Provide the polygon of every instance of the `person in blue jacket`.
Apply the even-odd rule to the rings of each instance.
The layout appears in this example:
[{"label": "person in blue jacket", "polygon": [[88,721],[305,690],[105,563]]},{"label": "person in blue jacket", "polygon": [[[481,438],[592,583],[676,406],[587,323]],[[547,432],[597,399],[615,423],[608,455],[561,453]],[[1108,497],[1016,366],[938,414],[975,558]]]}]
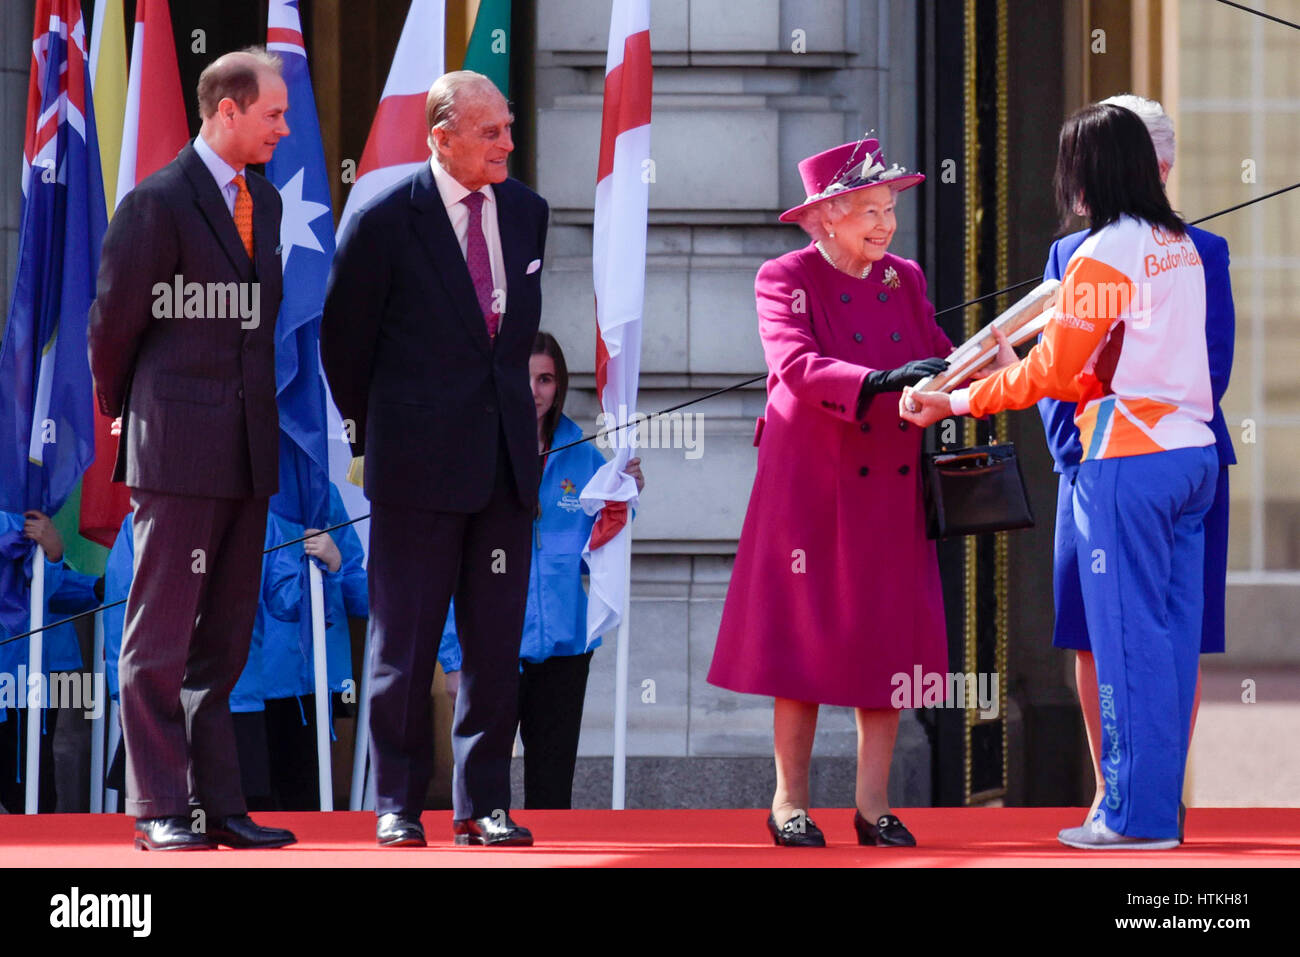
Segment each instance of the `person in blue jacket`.
[{"label": "person in blue jacket", "polygon": [[[45,625],[99,606],[97,578],[75,572],[63,564],[64,544],[60,534],[47,514],[34,510],[21,514],[0,511],[0,806],[14,814],[25,810],[25,778],[28,686],[25,680],[30,659],[29,638],[5,641],[30,629],[30,601],[33,560],[37,543],[45,549]],[[55,778],[53,738],[61,708],[71,702],[49,702],[52,674],[83,669],[81,649],[74,625],[70,622],[43,631],[42,658],[47,699],[43,714],[39,811],[54,812],[58,805]],[[84,698],[76,704],[89,713],[97,704]]]},{"label": "person in blue jacket", "polygon": [[[1229,273],[1229,250],[1225,238],[1189,225],[1188,232],[1203,262],[1206,300],[1206,337],[1214,412],[1211,426],[1220,463],[1214,502],[1205,519],[1204,603],[1201,653],[1222,653],[1225,649],[1225,602],[1229,517],[1229,467],[1237,461],[1220,403],[1228,386],[1234,354],[1235,316]],[[1078,431],[1074,423],[1075,404],[1046,398],[1038,403],[1056,473],[1060,473],[1054,551],[1055,620],[1053,646],[1076,650],[1076,681],[1096,778],[1096,792],[1087,820],[1091,819],[1105,792],[1106,784],[1100,767],[1101,725],[1098,686],[1082,598],[1072,502],[1072,487],[1082,454]],[[1102,101],[1136,112],[1148,128],[1160,165],[1160,180],[1165,183],[1175,159],[1175,141],[1172,121],[1158,102],[1127,94]],[[1089,234],[1084,230],[1061,238],[1052,245],[1043,279],[1061,279],[1071,256]],[[1199,670],[1191,723],[1194,730],[1200,694]]]},{"label": "person in blue jacket", "polygon": [[[520,650],[519,734],[523,743],[525,805],[526,809],[570,809],[587,676],[598,637],[589,647],[586,640],[587,599],[581,579],[586,569],[581,556],[596,517],[585,514],[579,502],[580,491],[606,460],[588,441],[562,448],[583,438],[579,426],[562,413],[568,385],[567,365],[558,342],[548,333],[538,332],[530,359],[530,375],[538,423],[538,447],[544,463],[539,492],[539,513],[535,520],[526,615]],[[439,651],[439,659],[453,686],[459,664],[453,603]],[[632,458],[626,470],[641,490],[644,484],[639,458]]]},{"label": "person in blue jacket", "polygon": [[[268,751],[263,721],[264,701],[261,661],[265,621],[298,613],[279,597],[285,594],[285,582],[297,578],[297,561],[289,547],[267,552],[263,559],[262,590],[247,663],[230,695],[229,701],[240,762],[241,784],[247,798],[256,804],[264,803],[271,791]],[[113,701],[119,700],[119,664],[126,603],[114,604],[129,595],[134,567],[134,515],[131,511],[124,519],[106,561],[104,581],[104,604],[114,606],[106,609],[103,616],[106,684]],[[121,744],[111,757],[106,779],[107,786],[120,790],[125,788],[125,756]],[[280,527],[269,520],[263,546],[267,551],[284,542]]]},{"label": "person in blue jacket", "polygon": [[[368,618],[369,610],[364,550],[352,524],[328,533],[313,535],[319,529],[309,529],[272,511],[269,522],[278,526],[280,540],[290,542],[311,534],[305,541],[279,550],[293,560],[294,575],[278,577],[273,584],[276,613],[258,618],[265,623],[261,638],[261,690],[265,703],[266,732],[274,808],[280,810],[320,810],[315,728],[315,678],[310,623],[308,556],[321,564],[325,608],[327,681],[333,695],[353,692],[349,617]],[[343,524],[350,519],[338,489],[331,482],[328,526]],[[334,711],[330,701],[331,725]]]}]

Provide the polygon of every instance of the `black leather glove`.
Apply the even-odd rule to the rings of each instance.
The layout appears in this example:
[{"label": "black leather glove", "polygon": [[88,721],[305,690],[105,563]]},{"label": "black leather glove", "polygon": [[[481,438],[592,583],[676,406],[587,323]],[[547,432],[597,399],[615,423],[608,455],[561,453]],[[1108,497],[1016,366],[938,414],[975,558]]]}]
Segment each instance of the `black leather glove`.
[{"label": "black leather glove", "polygon": [[937,357],[918,360],[914,360],[892,370],[875,370],[868,373],[865,378],[860,392],[857,407],[857,416],[861,418],[871,397],[881,392],[901,392],[904,387],[914,385],[921,380],[945,371],[948,367],[948,361]]}]

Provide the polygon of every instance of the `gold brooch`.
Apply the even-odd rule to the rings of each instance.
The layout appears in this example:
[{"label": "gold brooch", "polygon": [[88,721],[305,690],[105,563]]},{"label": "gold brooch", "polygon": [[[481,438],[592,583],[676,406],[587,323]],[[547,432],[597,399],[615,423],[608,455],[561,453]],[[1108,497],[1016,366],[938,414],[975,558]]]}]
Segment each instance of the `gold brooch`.
[{"label": "gold brooch", "polygon": [[883,277],[884,284],[894,289],[898,289],[901,284],[898,274],[894,267],[891,266],[886,268]]}]

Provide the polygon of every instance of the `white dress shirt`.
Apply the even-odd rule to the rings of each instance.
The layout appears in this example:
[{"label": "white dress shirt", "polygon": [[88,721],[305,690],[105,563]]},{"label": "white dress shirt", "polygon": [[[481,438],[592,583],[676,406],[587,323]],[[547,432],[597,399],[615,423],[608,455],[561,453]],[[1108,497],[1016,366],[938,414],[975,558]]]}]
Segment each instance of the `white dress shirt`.
[{"label": "white dress shirt", "polygon": [[238,188],[233,181],[234,177],[242,173],[243,169],[235,169],[219,156],[200,134],[194,139],[194,148],[206,167],[213,176],[229,211],[233,217]]},{"label": "white dress shirt", "polygon": [[[462,201],[471,192],[446,171],[435,158],[431,156],[430,163],[435,182],[463,255],[467,253],[467,236],[469,209]],[[488,252],[494,288],[502,291],[504,300],[507,290],[496,203],[493,189],[489,183],[478,190],[486,198],[482,206],[481,224]],[[502,315],[506,311],[503,302]]]}]

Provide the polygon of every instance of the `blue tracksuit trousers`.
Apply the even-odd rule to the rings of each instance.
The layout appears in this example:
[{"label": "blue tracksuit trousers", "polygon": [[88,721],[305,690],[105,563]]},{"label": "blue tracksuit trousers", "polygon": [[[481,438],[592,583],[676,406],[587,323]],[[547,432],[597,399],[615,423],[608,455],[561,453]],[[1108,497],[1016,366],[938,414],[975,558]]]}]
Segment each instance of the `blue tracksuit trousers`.
[{"label": "blue tracksuit trousers", "polygon": [[1160,838],[1175,837],[1186,761],[1202,628],[1204,573],[1204,518],[1214,499],[1218,467],[1214,446],[1082,462],[1078,470],[1073,499],[1080,576],[1088,632],[1091,637],[1100,694],[1102,725],[1102,770],[1107,783],[1102,808],[1108,828],[1131,837]]}]

